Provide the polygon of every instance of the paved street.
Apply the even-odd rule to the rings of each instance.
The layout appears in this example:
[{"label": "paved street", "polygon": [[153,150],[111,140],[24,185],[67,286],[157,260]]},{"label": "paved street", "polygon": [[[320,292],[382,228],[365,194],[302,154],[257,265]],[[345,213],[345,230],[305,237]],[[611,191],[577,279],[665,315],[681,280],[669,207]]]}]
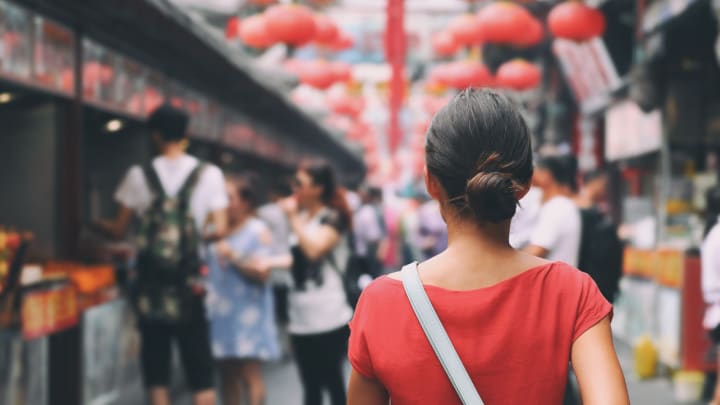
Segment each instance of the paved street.
[{"label": "paved street", "polygon": [[[636,378],[632,369],[632,355],[630,349],[620,344],[618,348],[620,357],[626,376],[630,392],[631,401],[632,405],[673,405],[678,403],[673,400],[671,382],[664,377],[648,381],[640,381]],[[301,388],[296,369],[292,362],[287,361],[266,366],[266,378],[268,389],[268,405],[302,405]],[[179,396],[177,404],[184,405],[192,405],[188,395],[178,392]]]}]

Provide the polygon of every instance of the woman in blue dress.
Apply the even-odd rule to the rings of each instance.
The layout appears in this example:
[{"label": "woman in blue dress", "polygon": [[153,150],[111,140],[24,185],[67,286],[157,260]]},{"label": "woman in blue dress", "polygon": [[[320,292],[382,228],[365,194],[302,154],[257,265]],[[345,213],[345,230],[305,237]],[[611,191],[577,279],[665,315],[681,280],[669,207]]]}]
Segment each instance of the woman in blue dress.
[{"label": "woman in blue dress", "polygon": [[271,269],[289,266],[291,259],[290,254],[271,257],[272,237],[264,223],[255,216],[255,211],[259,204],[259,182],[255,176],[247,176],[237,181],[228,181],[227,188],[230,204],[228,212],[231,227],[227,238],[212,247],[208,260],[210,270],[206,305],[210,324],[212,351],[217,364],[221,382],[221,394],[225,405],[237,405],[241,402],[243,385],[246,389],[249,405],[262,405],[265,397],[265,388],[261,371],[262,362],[279,359],[280,351],[275,323],[274,306],[271,287],[268,281]]}]

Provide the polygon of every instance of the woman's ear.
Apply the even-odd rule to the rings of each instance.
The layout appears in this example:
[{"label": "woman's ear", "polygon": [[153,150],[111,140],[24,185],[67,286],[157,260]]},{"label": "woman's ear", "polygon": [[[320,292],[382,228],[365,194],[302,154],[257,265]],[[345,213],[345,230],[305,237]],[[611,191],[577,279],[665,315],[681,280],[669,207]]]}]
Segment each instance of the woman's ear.
[{"label": "woman's ear", "polygon": [[524,184],[526,185],[519,185],[515,194],[515,197],[517,201],[521,200],[522,198],[526,196],[532,186],[529,184]]},{"label": "woman's ear", "polygon": [[427,169],[427,165],[424,168],[424,178],[427,191],[430,196],[434,199],[440,201],[442,200],[443,193],[442,188],[437,180],[434,176],[430,175]]}]

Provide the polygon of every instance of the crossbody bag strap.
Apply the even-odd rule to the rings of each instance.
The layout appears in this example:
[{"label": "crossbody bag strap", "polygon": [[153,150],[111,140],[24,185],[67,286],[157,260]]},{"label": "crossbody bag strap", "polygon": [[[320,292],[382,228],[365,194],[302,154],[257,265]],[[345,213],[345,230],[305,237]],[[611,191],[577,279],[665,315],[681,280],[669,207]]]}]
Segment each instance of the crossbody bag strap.
[{"label": "crossbody bag strap", "polygon": [[464,405],[484,405],[472,381],[467,372],[428,297],[419,276],[416,262],[403,267],[401,274],[403,285],[408,298],[418,320],[425,334],[451,383]]}]

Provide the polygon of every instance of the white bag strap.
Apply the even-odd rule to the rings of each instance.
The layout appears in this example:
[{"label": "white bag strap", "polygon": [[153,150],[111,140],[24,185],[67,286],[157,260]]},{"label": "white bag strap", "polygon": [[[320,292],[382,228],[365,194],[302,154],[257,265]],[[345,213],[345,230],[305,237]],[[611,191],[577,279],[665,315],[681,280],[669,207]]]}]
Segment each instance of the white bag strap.
[{"label": "white bag strap", "polygon": [[419,275],[416,262],[403,267],[401,274],[403,285],[411,305],[422,328],[444,370],[464,405],[484,405],[474,385],[460,359],[447,333],[437,315],[426,293]]}]

